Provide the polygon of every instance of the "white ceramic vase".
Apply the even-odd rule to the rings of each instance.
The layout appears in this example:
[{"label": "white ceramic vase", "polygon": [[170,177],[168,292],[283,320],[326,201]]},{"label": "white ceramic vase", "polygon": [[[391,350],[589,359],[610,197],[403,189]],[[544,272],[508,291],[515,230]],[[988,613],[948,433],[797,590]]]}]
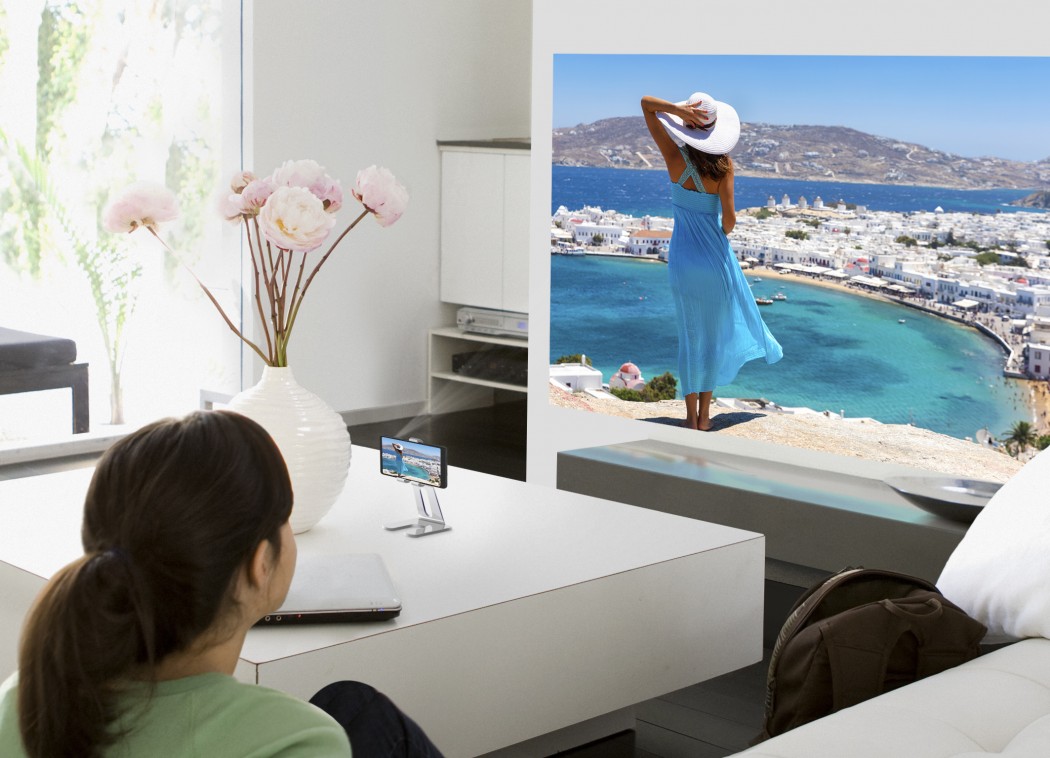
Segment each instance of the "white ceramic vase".
[{"label": "white ceramic vase", "polygon": [[344,488],[351,457],[350,437],[344,420],[321,399],[298,384],[290,368],[265,366],[260,382],[236,395],[229,404],[230,408],[256,421],[269,432],[282,452],[289,471],[294,497],[291,526],[295,533],[305,532],[317,524],[330,509]]}]

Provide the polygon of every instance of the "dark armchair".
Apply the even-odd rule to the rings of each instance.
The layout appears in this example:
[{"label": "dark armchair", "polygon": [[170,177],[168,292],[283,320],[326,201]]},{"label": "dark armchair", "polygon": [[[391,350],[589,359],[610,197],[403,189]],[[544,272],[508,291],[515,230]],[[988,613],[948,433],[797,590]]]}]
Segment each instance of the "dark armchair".
[{"label": "dark armchair", "polygon": [[75,363],[77,352],[76,343],[72,340],[29,333],[0,327],[0,394],[8,394],[66,388],[70,388],[72,395],[72,433],[83,433],[89,431],[89,380],[87,363]]}]

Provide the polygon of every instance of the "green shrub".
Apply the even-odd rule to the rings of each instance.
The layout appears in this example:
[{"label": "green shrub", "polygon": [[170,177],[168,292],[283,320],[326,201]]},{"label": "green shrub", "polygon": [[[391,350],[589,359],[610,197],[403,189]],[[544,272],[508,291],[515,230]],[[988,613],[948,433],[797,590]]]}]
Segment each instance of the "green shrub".
[{"label": "green shrub", "polygon": [[654,402],[662,400],[675,400],[677,389],[677,379],[669,372],[665,372],[662,376],[655,377],[648,382],[644,389],[640,391],[626,388],[610,388],[610,393],[622,400],[633,402]]},{"label": "green shrub", "polygon": [[651,394],[653,400],[671,400],[675,399],[677,391],[677,380],[670,372],[666,372],[662,375],[654,378],[649,381],[644,392]]}]

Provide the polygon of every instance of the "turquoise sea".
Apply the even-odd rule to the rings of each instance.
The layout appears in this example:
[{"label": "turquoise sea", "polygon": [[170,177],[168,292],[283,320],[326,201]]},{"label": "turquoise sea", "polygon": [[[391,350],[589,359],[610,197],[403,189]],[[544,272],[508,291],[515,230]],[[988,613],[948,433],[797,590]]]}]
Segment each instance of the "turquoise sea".
[{"label": "turquoise sea", "polygon": [[[733,384],[716,389],[716,396],[753,398],[760,396],[785,406],[802,406],[891,423],[910,423],[958,438],[971,437],[983,427],[1000,436],[1016,421],[1029,418],[1022,385],[1002,377],[1003,353],[997,344],[970,328],[902,306],[801,283],[783,281],[773,272],[748,277],[756,296],[770,297],[780,291],[789,298],[761,308],[764,319],[784,348],[785,358],[771,366],[760,360],[746,364]],[[677,375],[677,344],[674,309],[664,264],[590,256],[551,256],[551,362],[563,355],[585,353],[607,380],[627,360],[638,365],[646,379],[668,371]]]}]

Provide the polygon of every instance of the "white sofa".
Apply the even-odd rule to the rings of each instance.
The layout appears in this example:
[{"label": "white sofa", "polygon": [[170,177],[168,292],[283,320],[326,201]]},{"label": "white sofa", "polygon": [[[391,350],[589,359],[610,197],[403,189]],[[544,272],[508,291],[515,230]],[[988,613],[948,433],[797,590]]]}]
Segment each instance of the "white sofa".
[{"label": "white sofa", "polygon": [[1050,639],[1026,639],[982,656],[957,667],[796,728],[737,755],[753,758],[973,758],[999,754],[1006,758],[1050,758]]},{"label": "white sofa", "polygon": [[974,758],[996,754],[1009,758],[1050,758],[1050,450],[1045,450],[1022,468],[987,504],[947,562],[937,584],[943,594],[988,627],[991,640],[1017,639],[1021,640],[953,668],[786,732],[737,755],[753,758]]}]

